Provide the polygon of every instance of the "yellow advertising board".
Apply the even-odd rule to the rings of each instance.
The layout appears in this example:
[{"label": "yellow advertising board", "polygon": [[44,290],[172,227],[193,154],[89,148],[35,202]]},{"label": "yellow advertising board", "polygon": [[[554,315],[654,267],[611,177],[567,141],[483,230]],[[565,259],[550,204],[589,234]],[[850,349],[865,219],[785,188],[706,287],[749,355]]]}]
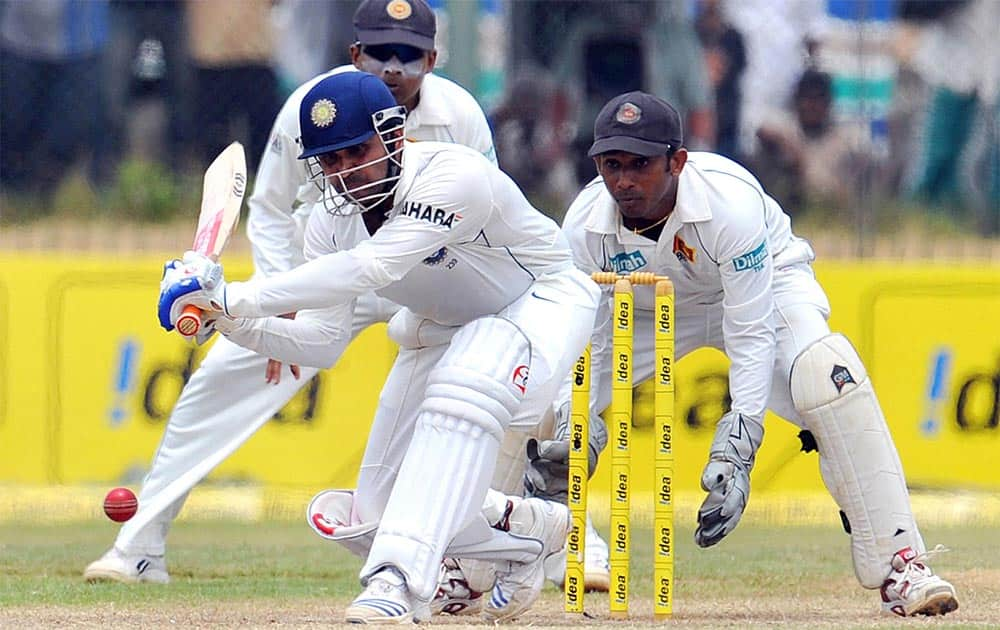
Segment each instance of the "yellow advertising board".
[{"label": "yellow advertising board", "polygon": [[[180,390],[207,351],[159,328],[155,313],[161,260],[64,260],[7,257],[0,260],[0,395],[0,481],[51,483],[106,482],[138,483],[147,469]],[[212,474],[214,480],[317,486],[353,484],[379,391],[396,351],[381,327],[374,327],[359,338],[335,368],[316,377],[256,435]],[[246,277],[251,269],[245,262],[227,263],[227,274],[235,278]]]},{"label": "yellow advertising board", "polygon": [[[136,483],[152,458],[174,400],[205,351],[159,329],[154,310],[162,260],[147,257],[131,259],[85,259],[0,255],[0,482],[65,483]],[[833,303],[832,328],[851,337],[867,364],[912,485],[939,488],[968,487],[1000,489],[1000,472],[989,464],[1000,449],[1000,270],[932,265],[905,267],[867,263],[816,265],[817,273]],[[380,326],[359,337],[336,367],[321,374],[265,427],[211,475],[211,479],[317,487],[353,485],[378,393],[396,351]],[[716,421],[728,405],[727,362],[719,352],[701,349],[678,363],[676,372],[675,481],[678,491],[696,491]],[[769,415],[764,442],[753,477],[754,490],[820,490],[817,455],[801,453],[797,427]],[[635,395],[633,483],[638,492],[652,488],[652,394],[641,388]],[[247,261],[226,261],[229,278],[246,277],[251,270]],[[606,462],[591,485],[606,490]]]}]

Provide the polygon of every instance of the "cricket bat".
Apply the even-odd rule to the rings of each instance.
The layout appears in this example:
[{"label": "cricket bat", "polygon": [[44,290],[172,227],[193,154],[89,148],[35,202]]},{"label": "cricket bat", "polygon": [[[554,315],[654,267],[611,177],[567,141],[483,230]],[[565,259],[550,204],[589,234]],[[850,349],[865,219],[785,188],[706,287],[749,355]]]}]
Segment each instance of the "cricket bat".
[{"label": "cricket bat", "polygon": [[[233,142],[216,157],[204,174],[200,215],[192,249],[217,261],[238,222],[243,198],[245,193],[247,178],[244,148],[239,142]],[[183,336],[189,338],[197,334],[202,326],[202,311],[194,306],[189,304],[182,312],[175,325],[178,332]]]}]

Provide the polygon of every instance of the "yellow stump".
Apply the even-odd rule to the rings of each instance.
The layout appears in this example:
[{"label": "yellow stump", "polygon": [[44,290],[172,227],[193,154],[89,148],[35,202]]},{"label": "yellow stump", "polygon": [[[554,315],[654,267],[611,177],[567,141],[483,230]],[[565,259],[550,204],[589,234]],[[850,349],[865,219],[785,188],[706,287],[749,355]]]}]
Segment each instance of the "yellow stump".
[{"label": "yellow stump", "polygon": [[[608,417],[611,453],[610,590],[610,612],[613,617],[628,617],[630,555],[630,497],[634,311],[633,285],[655,285],[656,320],[654,324],[656,374],[654,401],[655,424],[658,435],[653,467],[658,485],[654,508],[654,613],[658,618],[672,615],[673,589],[673,522],[672,479],[674,466],[671,439],[674,410],[674,292],[669,278],[647,272],[619,275],[613,272],[592,273],[593,280],[601,284],[614,284],[614,301],[611,368],[612,396]],[[568,613],[582,613],[584,609],[584,566],[587,496],[590,402],[589,398],[591,349],[589,345],[574,367],[571,406],[569,488],[568,502],[572,517],[572,527],[568,538],[565,590],[565,608]]]},{"label": "yellow stump", "polygon": [[674,513],[672,497],[672,479],[674,471],[674,459],[672,449],[672,429],[674,417],[675,397],[673,372],[674,364],[674,295],[672,283],[668,280],[660,280],[655,285],[655,318],[654,326],[655,360],[654,407],[656,434],[657,438],[654,447],[655,500],[654,511],[654,616],[659,617],[669,617],[672,613],[673,601],[674,545]]},{"label": "yellow stump", "polygon": [[630,541],[630,496],[632,395],[633,325],[633,292],[631,283],[625,279],[618,279],[614,288],[614,311],[612,315],[612,393],[610,419],[611,475],[611,492],[609,556],[610,574],[610,611],[613,616],[628,616]]},{"label": "yellow stump", "polygon": [[585,573],[584,558],[587,510],[587,497],[589,473],[589,432],[590,348],[589,344],[574,366],[573,373],[570,430],[568,505],[572,518],[572,525],[567,542],[566,571],[564,588],[566,613],[584,613]]}]

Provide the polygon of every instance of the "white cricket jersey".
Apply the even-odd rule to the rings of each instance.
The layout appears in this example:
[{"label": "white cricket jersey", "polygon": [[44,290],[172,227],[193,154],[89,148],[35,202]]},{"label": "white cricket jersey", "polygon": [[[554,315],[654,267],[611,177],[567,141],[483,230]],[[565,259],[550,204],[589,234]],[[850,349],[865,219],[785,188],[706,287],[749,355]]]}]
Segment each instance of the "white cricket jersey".
[{"label": "white cricket jersey", "polygon": [[[266,276],[293,268],[303,262],[301,226],[320,197],[318,187],[309,182],[305,162],[296,157],[301,153],[299,117],[300,104],[305,95],[316,83],[333,74],[358,70],[352,65],[344,65],[316,77],[297,88],[287,100],[276,118],[267,147],[261,157],[248,207],[247,233],[251,242],[255,267],[258,273]],[[405,131],[407,137],[416,140],[431,140],[456,143],[471,147],[496,162],[491,133],[484,113],[472,95],[452,81],[433,74],[427,74],[422,84],[419,104],[406,116]]]},{"label": "white cricket jersey", "polygon": [[567,241],[557,225],[529,203],[515,183],[479,152],[461,145],[433,142],[408,142],[404,148],[402,174],[388,218],[373,236],[369,236],[361,215],[335,216],[318,210],[311,215],[306,235],[306,250],[314,259],[286,273],[248,283],[231,283],[227,288],[226,307],[231,316],[256,317],[347,304],[369,290],[409,308],[415,314],[444,325],[462,325],[484,315],[495,314],[526,292],[539,279],[575,268]]},{"label": "white cricket jersey", "polygon": [[[656,243],[624,227],[616,204],[599,177],[588,184],[571,205],[563,224],[578,266],[585,271],[652,272],[669,276],[675,285],[676,313],[713,306],[723,310],[722,324],[726,355],[731,359],[730,386],[734,409],[761,419],[767,404],[772,375],[775,340],[773,274],[781,267],[813,260],[810,244],[791,233],[790,219],[747,170],[730,160],[712,153],[691,152],[680,177],[676,206]],[[595,362],[604,361],[603,350],[611,347],[610,300],[603,299],[594,336]],[[635,310],[653,310],[653,291],[635,290]],[[681,318],[676,329],[677,339],[697,331],[684,330]],[[612,290],[611,286],[604,289],[608,299]]]}]

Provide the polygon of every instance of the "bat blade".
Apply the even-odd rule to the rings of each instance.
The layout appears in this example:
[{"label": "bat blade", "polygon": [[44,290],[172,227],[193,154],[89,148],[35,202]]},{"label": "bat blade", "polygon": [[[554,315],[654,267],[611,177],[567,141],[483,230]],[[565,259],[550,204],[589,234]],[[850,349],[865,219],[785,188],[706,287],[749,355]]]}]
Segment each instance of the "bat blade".
[{"label": "bat blade", "polygon": [[[206,170],[203,180],[203,189],[200,215],[192,249],[217,260],[237,225],[247,182],[247,173],[244,148],[239,142],[233,142],[217,156]],[[191,338],[200,330],[202,312],[196,307],[189,305],[184,310],[175,325],[180,335]]]},{"label": "bat blade", "polygon": [[201,209],[193,249],[216,259],[221,253],[237,225],[247,180],[245,153],[242,145],[238,142],[234,142],[224,149],[206,170],[204,177]]}]

